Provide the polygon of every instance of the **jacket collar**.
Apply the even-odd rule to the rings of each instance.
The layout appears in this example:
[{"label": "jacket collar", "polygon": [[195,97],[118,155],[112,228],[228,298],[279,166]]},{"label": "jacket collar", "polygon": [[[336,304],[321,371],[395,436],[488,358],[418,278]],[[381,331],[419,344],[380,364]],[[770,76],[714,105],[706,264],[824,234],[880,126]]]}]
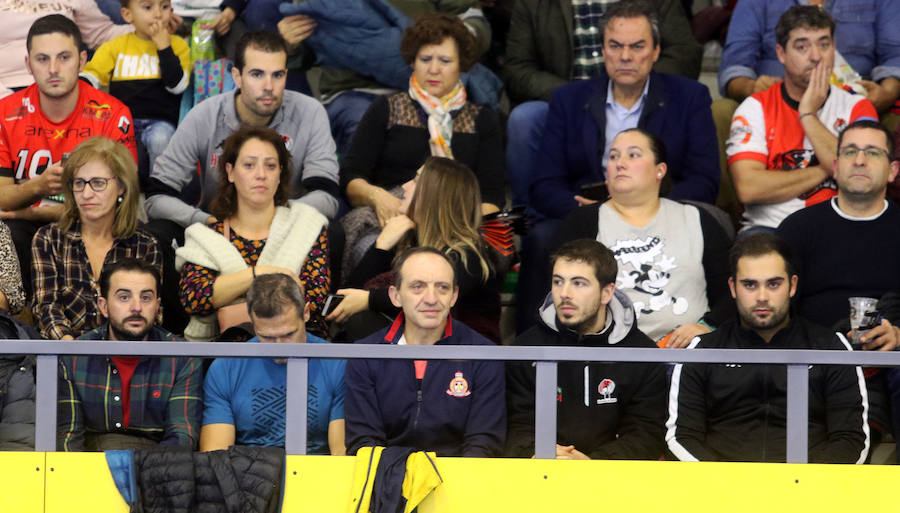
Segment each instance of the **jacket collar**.
[{"label": "jacket collar", "polygon": [[632,304],[623,291],[616,289],[613,298],[606,307],[607,320],[604,329],[599,333],[585,335],[581,336],[569,329],[560,326],[551,294],[548,294],[539,310],[539,322],[549,329],[558,333],[563,337],[577,343],[573,345],[590,346],[614,345],[625,339],[632,330],[636,329],[636,318]]},{"label": "jacket collar", "polygon": [[765,348],[788,348],[792,346],[792,341],[796,338],[790,334],[798,327],[797,316],[793,306],[790,311],[790,319],[788,324],[774,334],[772,338],[768,343],[755,331],[744,327],[741,322],[739,316],[734,319],[737,334],[743,342],[742,346],[747,345],[754,347]]}]

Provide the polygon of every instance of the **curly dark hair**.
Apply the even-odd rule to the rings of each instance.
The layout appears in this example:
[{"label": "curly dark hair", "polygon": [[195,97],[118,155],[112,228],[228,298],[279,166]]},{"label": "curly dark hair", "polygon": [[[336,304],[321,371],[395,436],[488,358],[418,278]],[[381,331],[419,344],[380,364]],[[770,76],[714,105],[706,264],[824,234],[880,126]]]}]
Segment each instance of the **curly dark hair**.
[{"label": "curly dark hair", "polygon": [[417,17],[414,24],[409,27],[403,34],[400,51],[403,58],[408,64],[412,65],[420,49],[427,45],[439,45],[449,37],[455,41],[459,55],[460,71],[467,72],[477,61],[476,41],[474,37],[462,21],[457,17],[446,13],[428,12]]},{"label": "curly dark hair", "polygon": [[227,179],[226,164],[234,165],[242,147],[249,139],[257,139],[261,141],[270,143],[275,149],[278,155],[280,170],[280,179],[274,195],[274,202],[276,206],[286,205],[289,198],[290,182],[292,171],[291,155],[285,145],[282,136],[272,129],[267,127],[257,127],[244,124],[223,142],[223,152],[219,161],[219,167],[220,179],[216,196],[209,205],[210,213],[218,219],[223,220],[235,214],[238,208],[237,195],[234,184]]}]

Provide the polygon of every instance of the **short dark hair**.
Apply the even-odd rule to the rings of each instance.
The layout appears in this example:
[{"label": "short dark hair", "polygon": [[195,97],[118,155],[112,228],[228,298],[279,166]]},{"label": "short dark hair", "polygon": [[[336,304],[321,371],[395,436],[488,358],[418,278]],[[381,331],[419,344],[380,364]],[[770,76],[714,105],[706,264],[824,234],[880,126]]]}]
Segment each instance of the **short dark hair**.
[{"label": "short dark hair", "polygon": [[451,38],[455,41],[459,55],[460,71],[465,73],[474,65],[478,58],[475,38],[458,17],[446,13],[428,12],[417,17],[414,24],[407,28],[402,37],[400,52],[406,64],[412,65],[420,49],[427,45],[440,45],[446,38]]},{"label": "short dark hair", "polygon": [[120,271],[127,272],[137,272],[151,275],[154,279],[157,295],[159,295],[161,288],[161,279],[160,270],[150,262],[146,260],[134,258],[125,258],[110,263],[102,267],[99,280],[100,293],[101,297],[108,298],[111,276]]},{"label": "short dark hair", "polygon": [[82,35],[78,27],[74,21],[60,14],[52,14],[42,17],[33,22],[28,32],[26,40],[26,49],[30,53],[33,38],[37,36],[56,33],[60,33],[71,37],[74,41],[77,51],[82,51],[83,47],[83,40]]},{"label": "short dark hair", "polygon": [[832,17],[825,11],[816,6],[808,5],[795,5],[786,10],[779,19],[775,29],[775,33],[776,43],[784,49],[788,43],[790,32],[796,28],[817,29],[825,28],[829,30],[830,36],[834,36],[835,23]]},{"label": "short dark hair", "polygon": [[618,270],[618,266],[613,252],[603,244],[593,239],[584,238],[568,241],[550,254],[550,270],[554,268],[558,260],[562,259],[584,263],[593,267],[595,277],[602,287],[610,283],[615,283]]},{"label": "short dark hair", "polygon": [[239,72],[243,71],[245,65],[246,49],[251,47],[258,50],[268,53],[274,53],[283,52],[287,57],[288,51],[287,44],[278,31],[256,30],[244,33],[238,41],[235,49],[234,66]]},{"label": "short dark hair", "polygon": [[642,17],[646,18],[650,26],[653,45],[657,48],[660,44],[661,38],[660,34],[658,9],[647,0],[621,0],[609,6],[604,14],[600,23],[601,37],[601,41],[605,41],[605,34],[608,27],[615,18],[624,18],[628,19]]},{"label": "short dark hair", "polygon": [[418,246],[406,250],[400,253],[394,260],[392,265],[393,283],[395,287],[399,288],[402,281],[402,268],[406,261],[411,257],[418,254],[433,254],[441,257],[450,266],[453,276],[452,285],[455,287],[458,283],[456,273],[456,269],[453,263],[447,255],[435,248],[427,246]]},{"label": "short dark hair", "polygon": [[784,240],[773,232],[765,231],[748,235],[743,237],[739,237],[732,247],[729,253],[729,268],[731,277],[736,278],[738,264],[740,259],[746,257],[758,257],[774,253],[780,256],[785,263],[785,267],[789,277],[796,275],[792,261],[790,248]]},{"label": "short dark hair", "polygon": [[248,312],[252,316],[264,318],[271,318],[282,314],[290,306],[295,306],[298,315],[302,316],[305,308],[305,300],[303,288],[292,277],[282,273],[269,273],[254,278],[246,294]]},{"label": "short dark hair", "polygon": [[239,128],[226,138],[223,144],[223,151],[219,161],[220,180],[216,196],[210,203],[209,208],[210,213],[218,219],[226,219],[238,211],[237,194],[234,184],[227,179],[226,164],[234,165],[242,147],[249,139],[256,139],[269,143],[275,148],[281,168],[280,175],[280,180],[275,192],[274,201],[276,206],[286,205],[289,199],[292,170],[291,154],[287,150],[281,135],[271,128],[242,124]]},{"label": "short dark hair", "polygon": [[888,129],[883,125],[880,122],[869,119],[863,119],[854,122],[848,125],[839,133],[837,141],[837,149],[840,150],[844,135],[847,131],[855,129],[871,129],[880,131],[884,134],[889,158],[891,161],[896,160],[894,153],[895,151],[895,145],[892,135]]}]

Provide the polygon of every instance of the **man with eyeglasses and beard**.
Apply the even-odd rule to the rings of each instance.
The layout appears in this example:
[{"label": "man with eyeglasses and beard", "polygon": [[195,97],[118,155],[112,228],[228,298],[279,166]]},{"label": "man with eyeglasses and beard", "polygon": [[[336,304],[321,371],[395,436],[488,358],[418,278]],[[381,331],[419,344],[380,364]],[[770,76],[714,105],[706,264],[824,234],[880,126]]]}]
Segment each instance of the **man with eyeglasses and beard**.
[{"label": "man with eyeglasses and beard", "polygon": [[[672,454],[681,461],[737,461],[784,462],[786,458],[787,372],[785,365],[718,363],[675,364],[671,381],[665,439]],[[773,233],[761,232],[738,239],[731,251],[729,285],[737,307],[737,318],[724,322],[715,331],[695,338],[688,348],[745,349],[781,349],[851,350],[844,336],[796,315],[789,305],[797,290],[798,278],[792,267],[788,245]],[[864,463],[869,451],[868,401],[862,371],[859,367],[835,365],[811,365],[809,373],[808,460],[812,463]]]},{"label": "man with eyeglasses and beard", "polygon": [[[858,121],[847,126],[838,137],[837,154],[833,166],[839,195],[829,201],[796,212],[783,221],[776,232],[790,245],[800,282],[796,303],[798,314],[829,328],[846,321],[849,311],[848,297],[865,297],[882,299],[877,308],[882,318],[881,323],[860,337],[861,349],[887,351],[896,349],[900,343],[900,270],[897,264],[900,253],[900,207],[885,198],[887,184],[897,176],[900,165],[894,157],[894,142],[888,131],[879,123],[872,121]],[[900,435],[900,370],[884,369],[876,374],[867,371],[872,420],[877,426],[892,424],[895,437]],[[889,392],[892,418],[888,418],[888,407],[885,392]]]},{"label": "man with eyeglasses and beard", "polygon": [[[199,435],[202,401],[202,363],[198,359],[176,357],[151,358],[120,356],[65,356],[60,358],[58,404],[58,451],[131,449],[165,445],[196,448]],[[177,341],[177,337],[155,324],[160,304],[160,279],[158,269],[149,263],[136,259],[122,259],[103,268],[100,277],[99,311],[108,322],[82,336],[80,340],[139,341]]]}]

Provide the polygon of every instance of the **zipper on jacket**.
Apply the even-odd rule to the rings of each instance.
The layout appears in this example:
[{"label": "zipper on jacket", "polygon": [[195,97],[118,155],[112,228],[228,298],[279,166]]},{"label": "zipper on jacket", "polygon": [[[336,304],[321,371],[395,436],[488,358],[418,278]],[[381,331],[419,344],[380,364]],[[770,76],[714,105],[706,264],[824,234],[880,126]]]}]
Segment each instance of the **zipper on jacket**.
[{"label": "zipper on jacket", "polygon": [[417,426],[421,410],[423,400],[422,383],[423,379],[417,379],[417,400],[415,418],[414,416],[413,430],[417,432]]}]

